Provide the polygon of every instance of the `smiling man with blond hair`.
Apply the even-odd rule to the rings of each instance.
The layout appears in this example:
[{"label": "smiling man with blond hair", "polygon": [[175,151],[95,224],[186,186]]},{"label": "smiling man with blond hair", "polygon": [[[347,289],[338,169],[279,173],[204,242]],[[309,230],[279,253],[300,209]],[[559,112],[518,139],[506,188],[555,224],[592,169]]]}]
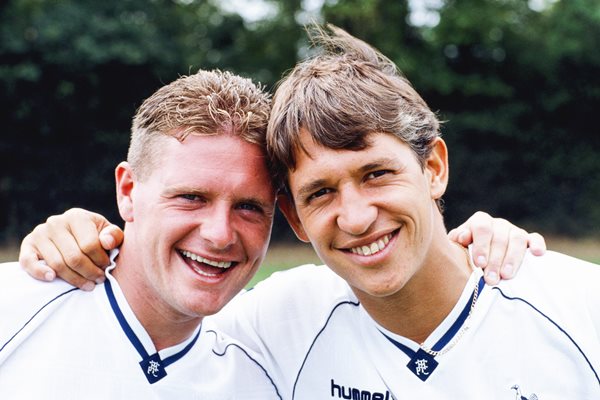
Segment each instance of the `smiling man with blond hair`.
[{"label": "smiling man with blond hair", "polygon": [[115,172],[118,209],[125,223],[125,239],[119,250],[112,251],[104,282],[93,292],[80,291],[62,281],[47,283],[32,280],[15,262],[0,267],[0,399],[131,399],[135,398],[210,399],[280,399],[278,392],[256,355],[221,333],[206,316],[216,313],[240,291],[254,274],[266,252],[271,230],[275,199],[264,148],[265,129],[270,108],[270,97],[249,80],[227,72],[200,71],[161,88],[143,103],[134,117],[128,159],[117,166]]}]

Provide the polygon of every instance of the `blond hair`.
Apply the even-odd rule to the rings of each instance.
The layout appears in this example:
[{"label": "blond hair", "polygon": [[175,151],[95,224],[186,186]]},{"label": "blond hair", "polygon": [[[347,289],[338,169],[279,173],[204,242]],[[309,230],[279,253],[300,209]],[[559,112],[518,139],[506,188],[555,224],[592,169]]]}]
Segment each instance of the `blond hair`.
[{"label": "blond hair", "polygon": [[228,72],[199,70],[196,74],[184,76],[161,88],[144,101],[137,111],[132,124],[130,145],[127,158],[137,178],[144,180],[156,166],[160,150],[159,141],[166,137],[173,137],[182,142],[188,135],[206,135],[233,134],[250,143],[256,144],[264,148],[266,144],[265,134],[270,110],[270,97],[259,85],[255,85],[250,79],[240,77]]},{"label": "blond hair", "polygon": [[307,131],[318,144],[331,149],[359,150],[368,147],[367,135],[377,132],[392,134],[411,147],[422,167],[431,150],[432,141],[440,135],[438,119],[393,62],[369,45],[334,26],[328,25],[329,32],[317,26],[310,33],[314,43],[322,47],[323,52],[299,64],[280,82],[273,99],[273,105],[267,132],[267,146],[279,177],[285,181],[289,170],[293,170],[296,164],[295,153],[301,149],[300,129]]}]

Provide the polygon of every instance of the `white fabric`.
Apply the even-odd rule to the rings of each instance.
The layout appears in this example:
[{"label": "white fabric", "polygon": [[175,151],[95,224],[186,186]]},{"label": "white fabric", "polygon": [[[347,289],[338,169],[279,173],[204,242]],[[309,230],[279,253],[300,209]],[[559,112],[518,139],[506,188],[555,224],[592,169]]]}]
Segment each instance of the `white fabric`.
[{"label": "white fabric", "polygon": [[[109,303],[104,285],[97,286],[91,293],[78,290],[61,281],[46,283],[33,280],[15,263],[0,264],[0,399],[251,399],[280,399],[270,379],[260,365],[260,359],[239,344],[219,332],[208,318],[203,321],[199,338],[191,350],[180,359],[165,368],[167,376],[152,385],[148,382],[139,364],[141,357],[121,328]],[[149,337],[130,309],[115,279],[107,273],[120,308],[149,355],[156,352]],[[182,350],[190,340],[158,353],[163,359]]]},{"label": "white fabric", "polygon": [[[221,328],[269,358],[266,363],[285,398],[306,400],[340,398],[367,400],[408,399],[514,399],[518,388],[521,398],[546,400],[551,399],[600,399],[600,290],[600,266],[549,251],[543,258],[527,255],[517,277],[493,287],[485,286],[480,294],[472,315],[467,321],[469,328],[448,352],[435,358],[440,364],[426,381],[422,381],[406,366],[411,359],[382,334],[382,330],[363,309],[346,283],[325,267],[305,266],[277,274],[238,298],[217,317]],[[468,282],[456,307],[425,342],[429,347],[438,340],[467,305],[481,271],[476,271]],[[420,347],[414,342],[386,332],[389,336],[415,351]]]}]

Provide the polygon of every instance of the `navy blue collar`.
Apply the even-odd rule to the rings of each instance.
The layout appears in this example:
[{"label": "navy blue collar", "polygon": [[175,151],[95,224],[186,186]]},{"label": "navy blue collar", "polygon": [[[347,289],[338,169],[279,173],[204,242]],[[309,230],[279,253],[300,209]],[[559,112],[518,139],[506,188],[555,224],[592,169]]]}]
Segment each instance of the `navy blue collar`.
[{"label": "navy blue collar", "polygon": [[[437,367],[438,363],[433,356],[420,349],[416,352],[409,347],[397,341],[384,333],[380,331],[389,341],[408,356],[411,360],[407,366],[410,369],[422,380],[426,380],[431,372]],[[463,309],[455,321],[446,332],[431,348],[434,352],[439,352],[450,342],[459,331],[467,319],[470,311],[475,293],[475,289],[466,303]],[[481,293],[485,285],[484,277],[481,277],[478,284],[478,292]],[[429,369],[428,374],[419,373],[420,369],[423,365],[427,365]],[[422,364],[422,360],[426,360],[427,364]]]},{"label": "navy blue collar", "polygon": [[104,285],[108,298],[109,302],[116,317],[122,329],[141,357],[140,367],[151,385],[168,375],[165,368],[182,358],[185,354],[189,352],[196,342],[202,329],[199,329],[194,338],[180,351],[162,360],[157,352],[150,356],[145,348],[128,323],[119,306],[116,299],[109,279],[106,279]]}]

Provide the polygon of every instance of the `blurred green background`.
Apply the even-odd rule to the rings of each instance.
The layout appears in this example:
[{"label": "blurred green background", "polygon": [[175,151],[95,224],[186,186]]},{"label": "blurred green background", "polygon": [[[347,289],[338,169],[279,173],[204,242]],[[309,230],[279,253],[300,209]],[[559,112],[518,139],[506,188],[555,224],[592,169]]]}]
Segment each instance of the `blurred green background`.
[{"label": "blurred green background", "polygon": [[[444,122],[443,134],[450,147],[451,183],[445,199],[447,224],[452,227],[479,209],[550,236],[600,237],[600,134],[595,115],[600,112],[600,1],[596,0],[261,0],[196,1],[192,0],[6,0],[0,3],[0,172],[0,243],[14,243],[49,215],[75,206],[89,208],[119,221],[114,198],[113,168],[126,154],[131,117],[142,101],[160,86],[197,69],[224,68],[260,81],[271,91],[284,72],[311,52],[302,26],[310,21],[331,22],[372,44],[394,60]],[[279,216],[272,236],[275,244],[291,240],[292,235]]]}]

